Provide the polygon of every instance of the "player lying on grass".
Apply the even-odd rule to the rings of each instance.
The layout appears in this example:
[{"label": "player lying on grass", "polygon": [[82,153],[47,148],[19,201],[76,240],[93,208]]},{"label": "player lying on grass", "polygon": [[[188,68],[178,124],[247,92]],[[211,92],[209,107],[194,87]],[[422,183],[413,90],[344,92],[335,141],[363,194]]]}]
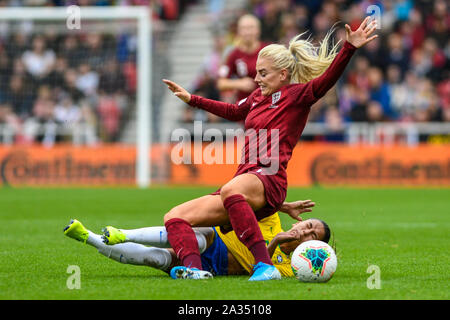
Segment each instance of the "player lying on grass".
[{"label": "player lying on grass", "polygon": [[[118,229],[109,226],[103,229],[103,236],[89,231],[78,220],[72,220],[64,230],[65,235],[93,246],[102,254],[112,259],[125,264],[142,265],[153,267],[169,273],[173,267],[182,264],[168,242],[166,227],[152,227],[130,230]],[[318,219],[309,219],[304,221],[298,216],[303,212],[312,212],[311,208],[316,204],[309,200],[284,203],[280,211],[287,213],[295,219],[300,220],[289,230],[284,232],[281,227],[281,223],[277,213],[259,221],[259,227],[268,246],[268,251],[274,265],[284,277],[292,277],[293,273],[290,264],[290,254],[300,243],[310,240],[320,240],[328,242],[330,237],[330,229],[326,223]],[[203,270],[215,275],[232,275],[251,274],[255,261],[253,256],[247,248],[238,239],[234,231],[223,234],[218,226],[214,228],[205,227],[194,229],[200,250]],[[192,275],[186,275],[187,278],[199,276],[199,272]],[[171,274],[172,278],[177,278],[176,274]]]}]

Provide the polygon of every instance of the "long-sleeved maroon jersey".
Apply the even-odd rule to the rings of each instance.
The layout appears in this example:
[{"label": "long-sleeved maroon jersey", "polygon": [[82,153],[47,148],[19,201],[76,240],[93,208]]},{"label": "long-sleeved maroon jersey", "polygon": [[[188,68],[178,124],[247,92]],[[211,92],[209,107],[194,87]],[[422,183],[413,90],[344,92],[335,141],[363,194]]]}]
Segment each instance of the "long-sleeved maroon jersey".
[{"label": "long-sleeved maroon jersey", "polygon": [[333,87],[341,75],[356,49],[352,44],[345,42],[342,48],[327,70],[320,76],[305,84],[291,84],[283,86],[276,92],[269,96],[263,96],[259,88],[254,91],[246,98],[235,104],[231,104],[212,100],[192,95],[189,105],[200,108],[231,121],[245,121],[246,138],[243,153],[243,157],[236,173],[237,175],[257,169],[261,174],[270,175],[275,175],[280,187],[287,188],[287,178],[286,171],[288,162],[291,158],[292,152],[302,133],[307,121],[311,106]]}]

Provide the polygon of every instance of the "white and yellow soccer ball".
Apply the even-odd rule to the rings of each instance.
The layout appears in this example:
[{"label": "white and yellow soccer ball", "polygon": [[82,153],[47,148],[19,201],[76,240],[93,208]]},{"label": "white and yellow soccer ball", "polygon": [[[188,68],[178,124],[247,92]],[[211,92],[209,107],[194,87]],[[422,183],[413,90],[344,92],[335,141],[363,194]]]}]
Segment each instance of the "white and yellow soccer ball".
[{"label": "white and yellow soccer ball", "polygon": [[335,252],[332,247],[323,241],[315,240],[311,240],[302,243],[293,251],[291,258],[291,266],[294,274],[299,281],[306,282],[326,282],[331,279],[337,268],[337,258]]}]

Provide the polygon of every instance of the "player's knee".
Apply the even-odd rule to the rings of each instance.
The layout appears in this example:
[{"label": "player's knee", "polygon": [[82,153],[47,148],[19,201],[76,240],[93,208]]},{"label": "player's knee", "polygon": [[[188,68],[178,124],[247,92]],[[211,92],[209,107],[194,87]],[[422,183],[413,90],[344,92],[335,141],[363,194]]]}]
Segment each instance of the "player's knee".
[{"label": "player's knee", "polygon": [[241,195],[247,202],[247,198],[246,195],[241,192],[233,186],[228,186],[226,185],[222,187],[220,193],[222,201],[222,202],[229,197],[235,195]]},{"label": "player's knee", "polygon": [[174,207],[168,212],[164,215],[164,224],[168,221],[175,218],[182,218],[182,215],[180,210],[176,207]]},{"label": "player's knee", "polygon": [[183,220],[192,225],[196,222],[195,217],[195,213],[187,211],[186,208],[181,205],[173,208],[168,212],[164,215],[164,224],[170,220],[173,219],[179,219]]}]

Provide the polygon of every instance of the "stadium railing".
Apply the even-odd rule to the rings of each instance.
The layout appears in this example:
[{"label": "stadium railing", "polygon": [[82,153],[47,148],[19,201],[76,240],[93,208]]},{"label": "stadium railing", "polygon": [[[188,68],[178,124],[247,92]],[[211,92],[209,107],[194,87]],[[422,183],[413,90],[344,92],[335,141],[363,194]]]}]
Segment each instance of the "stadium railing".
[{"label": "stadium railing", "polygon": [[[374,123],[362,122],[352,122],[344,124],[337,130],[330,128],[326,123],[312,122],[308,122],[302,134],[301,140],[312,141],[331,141],[352,144],[362,143],[372,145],[378,144],[387,145],[397,143],[407,144],[412,146],[422,142],[430,142],[428,137],[439,136],[448,137],[450,130],[450,123],[432,122],[426,122],[422,123],[414,122],[407,123],[399,122],[378,122]],[[220,130],[224,133],[228,129],[235,129],[242,128],[241,124],[229,123],[207,123],[202,123],[203,132],[212,128]],[[184,123],[183,127],[194,135],[194,123]],[[327,140],[326,137],[332,137],[336,138]],[[340,139],[335,137],[340,135]]]}]

